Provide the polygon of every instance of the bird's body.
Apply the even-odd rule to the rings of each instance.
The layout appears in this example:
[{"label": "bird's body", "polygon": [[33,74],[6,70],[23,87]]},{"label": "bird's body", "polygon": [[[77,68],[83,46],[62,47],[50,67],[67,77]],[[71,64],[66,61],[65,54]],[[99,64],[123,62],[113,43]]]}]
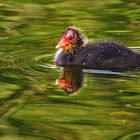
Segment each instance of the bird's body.
[{"label": "bird's body", "polygon": [[55,61],[56,65],[61,66],[75,66],[83,68],[98,69],[129,69],[135,67],[140,66],[140,54],[134,52],[128,48],[117,43],[113,42],[101,42],[99,43],[88,43],[73,47],[71,51],[65,52],[64,52],[62,48],[60,48],[58,49],[58,53],[56,53]]}]

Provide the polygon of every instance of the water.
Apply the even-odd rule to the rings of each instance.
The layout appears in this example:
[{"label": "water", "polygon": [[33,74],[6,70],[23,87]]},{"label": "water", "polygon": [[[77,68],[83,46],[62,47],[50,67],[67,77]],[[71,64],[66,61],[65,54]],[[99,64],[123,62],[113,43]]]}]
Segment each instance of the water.
[{"label": "water", "polygon": [[[73,0],[69,1],[59,0],[1,0],[0,3],[0,92],[0,140],[83,140],[140,140],[140,73],[139,69],[134,69],[133,71],[119,72],[91,70],[80,70],[69,68],[61,69],[54,66],[53,59],[56,52],[55,47],[59,39],[61,32],[70,25],[76,25],[80,27],[88,37],[96,41],[115,40],[128,46],[136,51],[140,51],[139,14],[139,1],[108,0],[102,1],[93,0],[89,1],[83,0]],[[58,85],[60,80],[67,79],[72,82],[71,87],[74,87],[74,95],[70,96]],[[70,86],[67,90],[72,92]]]}]

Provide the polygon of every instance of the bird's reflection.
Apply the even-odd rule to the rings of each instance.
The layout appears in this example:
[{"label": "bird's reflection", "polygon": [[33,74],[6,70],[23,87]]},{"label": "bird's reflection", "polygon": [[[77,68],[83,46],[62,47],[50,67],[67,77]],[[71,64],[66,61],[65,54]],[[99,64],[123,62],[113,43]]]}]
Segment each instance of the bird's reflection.
[{"label": "bird's reflection", "polygon": [[[72,94],[80,89],[81,86],[82,88],[83,80],[83,73],[87,73],[91,75],[93,77],[92,82],[93,80],[93,84],[102,84],[103,82],[103,78],[105,81],[104,83],[104,87],[105,85],[108,87],[106,88],[111,88],[112,86],[113,84],[114,86],[114,81],[110,80],[110,78],[113,79],[113,78],[118,79],[122,78],[124,79],[128,79],[128,77],[125,77],[122,72],[116,71],[118,72],[111,70],[113,71],[109,70],[97,70],[83,69],[83,70],[78,67],[64,67],[61,72],[59,79],[56,80],[56,84],[60,87],[66,92],[69,94]],[[110,83],[108,84],[107,85],[105,83]]]},{"label": "bird's reflection", "polygon": [[83,78],[82,71],[80,68],[76,67],[65,67],[60,75],[60,77],[61,78],[57,79],[57,84],[65,91],[69,94],[73,94],[74,92],[78,91],[78,90],[82,85]]}]

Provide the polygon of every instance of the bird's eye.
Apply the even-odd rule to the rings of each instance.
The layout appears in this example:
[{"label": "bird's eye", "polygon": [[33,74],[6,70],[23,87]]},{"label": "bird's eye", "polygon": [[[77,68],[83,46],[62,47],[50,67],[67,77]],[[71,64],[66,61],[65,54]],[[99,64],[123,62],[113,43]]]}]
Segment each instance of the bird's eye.
[{"label": "bird's eye", "polygon": [[68,37],[71,41],[73,38],[73,36],[68,34],[65,36]]}]

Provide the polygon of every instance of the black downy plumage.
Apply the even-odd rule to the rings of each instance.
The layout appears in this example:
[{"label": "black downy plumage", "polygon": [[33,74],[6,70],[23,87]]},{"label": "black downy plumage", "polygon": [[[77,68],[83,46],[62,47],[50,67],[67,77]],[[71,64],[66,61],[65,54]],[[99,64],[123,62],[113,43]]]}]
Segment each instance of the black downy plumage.
[{"label": "black downy plumage", "polygon": [[[71,39],[74,32],[78,38],[74,40],[74,47],[71,48],[71,51],[69,51],[65,52],[63,46],[58,49],[55,57],[55,61],[56,65],[61,66],[75,66],[83,68],[98,69],[130,69],[135,67],[140,66],[140,54],[135,52],[128,48],[117,43],[113,42],[107,42],[91,43],[87,42],[86,44],[84,41],[84,37],[83,37],[78,29],[74,27],[75,28],[71,27],[67,29],[66,30],[62,35],[62,39],[64,35],[67,35],[69,39],[71,34]],[[69,32],[67,32],[71,30],[73,31],[69,36]],[[64,38],[63,40],[63,44],[66,43],[69,44],[66,42],[64,42]],[[60,46],[62,45],[60,44],[59,44]]]}]

